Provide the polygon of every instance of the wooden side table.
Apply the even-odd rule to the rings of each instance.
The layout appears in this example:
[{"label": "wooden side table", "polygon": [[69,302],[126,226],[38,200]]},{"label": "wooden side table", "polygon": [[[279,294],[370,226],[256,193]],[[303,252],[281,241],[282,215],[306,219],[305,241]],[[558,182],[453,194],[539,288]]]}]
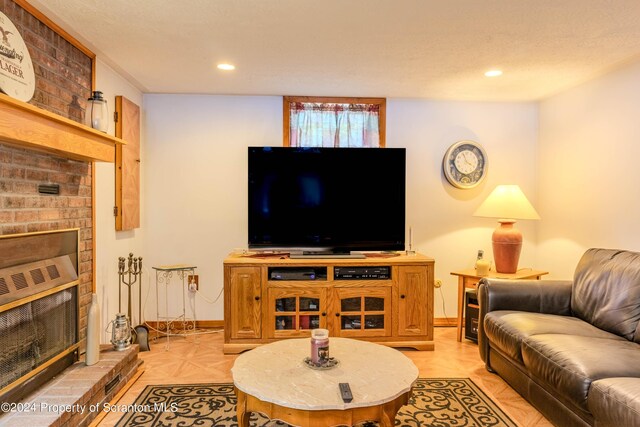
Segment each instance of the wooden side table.
[{"label": "wooden side table", "polygon": [[548,274],[548,271],[536,270],[528,268],[523,268],[512,274],[500,273],[492,271],[486,276],[478,276],[474,268],[465,270],[455,271],[450,273],[451,275],[458,276],[458,297],[457,332],[457,341],[462,342],[462,330],[464,298],[465,290],[468,288],[477,289],[478,283],[482,277],[516,280],[533,279],[540,280],[542,276]]}]

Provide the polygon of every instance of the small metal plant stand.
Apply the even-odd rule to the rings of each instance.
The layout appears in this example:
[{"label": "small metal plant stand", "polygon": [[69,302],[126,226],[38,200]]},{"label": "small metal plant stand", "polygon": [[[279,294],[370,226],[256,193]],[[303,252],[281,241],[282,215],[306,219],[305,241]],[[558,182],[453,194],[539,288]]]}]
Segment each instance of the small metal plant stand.
[{"label": "small metal plant stand", "polygon": [[[164,334],[167,338],[166,348],[169,349],[169,336],[187,336],[196,332],[195,305],[194,308],[193,318],[186,317],[186,294],[188,291],[188,285],[187,280],[190,275],[195,275],[196,266],[180,264],[174,265],[153,267],[156,272],[156,302],[157,324],[157,334]],[[168,289],[174,276],[174,272],[181,284],[182,302],[181,313],[173,317],[169,315],[169,294]],[[165,316],[160,315],[160,287],[164,288]],[[180,325],[182,330],[178,332]]]}]

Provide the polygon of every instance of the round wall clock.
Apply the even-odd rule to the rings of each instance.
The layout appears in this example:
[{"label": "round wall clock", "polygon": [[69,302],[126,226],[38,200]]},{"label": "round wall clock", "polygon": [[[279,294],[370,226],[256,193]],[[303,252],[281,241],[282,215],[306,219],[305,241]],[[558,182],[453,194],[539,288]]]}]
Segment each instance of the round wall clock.
[{"label": "round wall clock", "polygon": [[481,145],[476,142],[468,140],[464,140],[454,143],[446,152],[443,159],[443,168],[444,174],[448,181],[454,186],[461,189],[469,189],[478,185],[484,178],[487,172],[487,156],[485,151]]}]

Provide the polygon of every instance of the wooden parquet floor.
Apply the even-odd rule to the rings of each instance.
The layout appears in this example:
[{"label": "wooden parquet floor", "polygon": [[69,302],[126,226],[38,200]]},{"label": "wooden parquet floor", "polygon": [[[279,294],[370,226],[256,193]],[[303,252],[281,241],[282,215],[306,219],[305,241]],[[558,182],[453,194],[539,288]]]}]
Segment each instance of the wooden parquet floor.
[{"label": "wooden parquet floor", "polygon": [[[230,370],[237,356],[222,354],[223,336],[222,332],[187,338],[172,337],[167,351],[165,337],[151,344],[151,351],[140,353],[140,357],[144,360],[145,371],[119,401],[118,406],[131,404],[146,385],[193,383],[232,382]],[[459,377],[470,378],[510,416],[515,422],[524,427],[548,427],[552,426],[541,414],[523,399],[498,376],[487,372],[479,356],[477,345],[469,341],[457,342],[455,337],[457,329],[449,327],[435,328],[435,339],[436,347],[434,351],[403,351],[407,356],[411,358],[419,369],[421,377]],[[99,427],[113,427],[123,413],[111,412],[100,422]]]}]

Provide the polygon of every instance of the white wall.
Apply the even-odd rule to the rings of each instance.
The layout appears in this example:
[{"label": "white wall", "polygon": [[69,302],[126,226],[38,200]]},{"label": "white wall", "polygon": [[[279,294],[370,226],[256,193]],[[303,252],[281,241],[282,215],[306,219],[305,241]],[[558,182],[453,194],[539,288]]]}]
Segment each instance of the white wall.
[{"label": "white wall", "polygon": [[580,255],[589,247],[599,247],[640,250],[640,198],[638,194],[638,160],[640,156],[640,86],[640,63],[636,63],[548,99],[540,103],[539,180],[538,206],[540,215],[538,261],[552,272],[552,277],[571,279]]},{"label": "white wall", "polygon": [[[536,185],[535,166],[537,131],[537,106],[533,103],[493,103],[436,101],[409,99],[389,99],[387,105],[387,146],[407,148],[407,225],[413,227],[414,247],[419,251],[436,259],[435,276],[443,281],[442,292],[436,290],[435,317],[456,317],[457,280],[449,272],[473,267],[478,249],[484,249],[486,258],[492,259],[491,236],[498,220],[473,217],[473,212],[498,184],[518,184],[536,207]],[[449,145],[464,139],[471,139],[482,144],[488,154],[488,176],[478,187],[468,190],[457,189],[448,184],[442,172],[442,158]],[[537,267],[535,246],[537,225],[532,221],[521,221],[516,225],[525,235],[519,268]],[[441,307],[444,296],[445,310]]]},{"label": "white wall", "polygon": [[[96,166],[96,189],[95,193],[96,203],[96,264],[96,287],[101,307],[102,327],[103,331],[118,311],[118,270],[117,265],[118,257],[122,256],[127,257],[129,253],[133,252],[135,256],[143,256],[142,249],[142,241],[144,234],[144,228],[137,229],[132,231],[116,232],[113,211],[115,203],[115,163],[98,162]],[[142,107],[142,93],[102,61],[98,60],[96,71],[96,89],[103,92],[109,108],[109,114],[113,114],[115,107],[115,96],[122,95]],[[144,112],[142,112],[141,154],[142,160],[141,167],[143,171],[146,167],[145,157],[144,118]],[[111,336],[103,332],[102,343],[108,343]],[[111,122],[108,133],[115,136],[115,125]],[[133,313],[133,317],[137,320],[137,299],[136,297]],[[126,312],[127,308],[125,301],[121,311]],[[142,179],[141,192],[144,193],[144,179]],[[141,208],[144,215],[145,207],[142,202]]]},{"label": "white wall", "polygon": [[[222,261],[231,249],[247,247],[247,193],[246,147],[252,145],[282,145],[282,97],[144,95],[148,147],[146,159],[144,205],[147,213],[142,224],[145,234],[144,254],[148,265],[192,263],[198,266],[202,294],[209,299],[216,297],[222,289]],[[445,297],[447,317],[456,317],[457,282],[449,271],[473,267],[476,250],[483,249],[491,257],[490,236],[497,223],[490,219],[472,217],[475,209],[496,185],[503,183],[519,183],[535,206],[535,164],[537,133],[537,109],[535,104],[448,102],[389,98],[387,106],[387,146],[407,148],[407,225],[413,225],[415,248],[436,259],[436,276],[445,282],[442,292],[436,294],[436,317],[443,317],[441,294]],[[487,180],[478,188],[471,190],[457,190],[446,183],[441,171],[442,156],[449,146],[460,139],[473,139],[483,144],[489,155],[489,172]],[[519,226],[526,236],[520,266],[535,266],[535,224],[523,222]],[[196,318],[205,320],[224,319],[222,298],[212,305],[197,296],[196,301]],[[178,314],[177,287],[172,295],[172,314]],[[147,317],[151,318],[156,307],[147,307]]]},{"label": "white wall", "polygon": [[[212,300],[220,294],[223,286],[223,259],[232,249],[247,247],[247,146],[282,145],[282,97],[213,96],[187,95],[144,95],[148,147],[146,159],[149,167],[145,169],[146,188],[142,198],[146,211],[142,225],[145,232],[144,252],[148,266],[191,264],[197,266],[201,292],[194,298],[197,320],[223,320],[223,297],[212,305],[204,299]],[[182,306],[179,283],[174,276],[169,289],[170,305],[168,314],[162,306],[161,314],[178,315]],[[151,296],[146,311],[148,319],[155,318],[155,295]],[[192,315],[193,294],[188,294],[187,315]],[[155,294],[155,275],[151,292]],[[166,287],[160,286],[161,296]]]}]

